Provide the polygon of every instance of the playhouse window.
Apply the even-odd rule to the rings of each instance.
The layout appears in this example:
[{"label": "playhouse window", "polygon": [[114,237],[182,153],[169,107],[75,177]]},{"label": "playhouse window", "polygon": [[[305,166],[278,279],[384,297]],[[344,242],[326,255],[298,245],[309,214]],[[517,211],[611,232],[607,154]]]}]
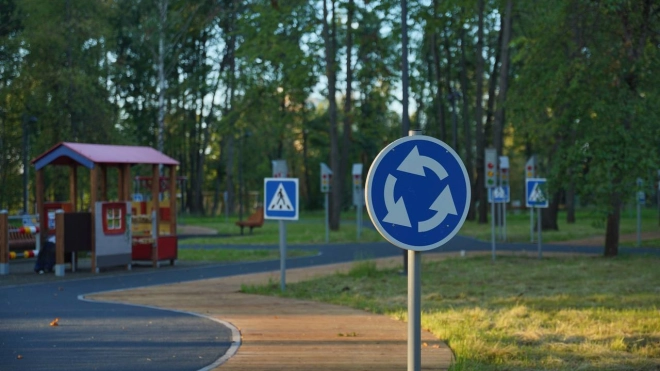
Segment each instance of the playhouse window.
[{"label": "playhouse window", "polygon": [[125,231],[125,224],[124,220],[126,205],[122,203],[112,203],[108,204],[104,204],[102,208],[103,218],[103,228],[105,234],[123,234]]}]

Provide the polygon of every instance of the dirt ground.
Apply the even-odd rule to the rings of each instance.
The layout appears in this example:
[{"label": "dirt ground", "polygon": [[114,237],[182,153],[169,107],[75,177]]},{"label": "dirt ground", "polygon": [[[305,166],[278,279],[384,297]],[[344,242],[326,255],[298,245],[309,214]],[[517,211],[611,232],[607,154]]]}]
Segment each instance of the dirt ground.
[{"label": "dirt ground", "polygon": [[[238,371],[249,370],[375,370],[382,371],[407,369],[407,323],[384,316],[340,306],[314,302],[240,293],[241,285],[279,282],[279,271],[273,272],[214,279],[94,295],[92,299],[140,304],[197,313],[232,323],[240,332],[241,344],[236,353],[223,366],[213,369]],[[422,330],[422,370],[447,370],[453,357],[449,348],[429,332]],[[287,270],[287,283],[325,276],[350,269],[351,264],[337,264],[320,267]],[[378,259],[377,263],[380,267],[401,265],[401,258]]]}]

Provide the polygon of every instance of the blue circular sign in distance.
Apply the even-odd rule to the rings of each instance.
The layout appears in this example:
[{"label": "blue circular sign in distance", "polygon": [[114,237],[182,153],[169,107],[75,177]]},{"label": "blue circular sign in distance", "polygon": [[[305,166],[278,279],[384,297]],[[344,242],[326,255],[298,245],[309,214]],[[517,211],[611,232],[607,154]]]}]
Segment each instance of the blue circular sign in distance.
[{"label": "blue circular sign in distance", "polygon": [[365,189],[368,213],[375,227],[384,238],[400,248],[417,251],[427,251],[441,246],[447,242],[457,233],[467,217],[471,196],[471,189],[466,168],[457,153],[445,143],[435,138],[422,135],[402,137],[388,145],[377,155],[368,172]]}]

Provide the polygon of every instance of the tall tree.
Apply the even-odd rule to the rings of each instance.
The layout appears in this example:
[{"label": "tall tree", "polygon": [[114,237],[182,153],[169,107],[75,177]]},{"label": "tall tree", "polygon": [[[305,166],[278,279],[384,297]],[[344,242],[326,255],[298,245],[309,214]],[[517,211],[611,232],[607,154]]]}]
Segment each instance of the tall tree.
[{"label": "tall tree", "polygon": [[576,0],[558,7],[546,5],[528,11],[543,15],[528,25],[527,34],[519,40],[523,51],[514,96],[517,127],[530,137],[534,146],[553,158],[549,171],[553,193],[576,180],[576,190],[584,199],[592,202],[602,211],[606,221],[605,256],[618,255],[619,226],[623,202],[638,177],[649,178],[650,169],[657,169],[660,164],[656,138],[660,129],[656,123],[658,116],[653,107],[660,99],[657,93],[658,76],[646,72],[660,67],[660,50],[653,46],[652,25],[658,23],[658,5],[649,0],[640,3],[621,0],[604,3],[583,2]]},{"label": "tall tree", "polygon": [[472,188],[473,192],[472,199],[479,200],[479,214],[478,223],[485,224],[488,222],[487,215],[488,206],[486,200],[486,191],[484,181],[484,151],[486,146],[483,123],[484,122],[483,103],[484,57],[483,59],[484,37],[484,27],[485,7],[484,0],[478,0],[478,7],[477,41],[475,50],[476,64],[475,76],[476,82],[476,89],[475,96],[476,100],[475,111],[476,166],[477,176]]}]

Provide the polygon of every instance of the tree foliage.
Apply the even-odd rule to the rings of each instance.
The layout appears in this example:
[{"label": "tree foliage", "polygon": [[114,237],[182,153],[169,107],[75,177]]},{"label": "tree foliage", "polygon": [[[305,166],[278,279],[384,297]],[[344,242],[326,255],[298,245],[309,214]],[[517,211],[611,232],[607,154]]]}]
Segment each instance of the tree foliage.
[{"label": "tree foliage", "polygon": [[[335,173],[332,200],[332,228],[340,228],[340,211],[351,207],[350,164],[360,162],[367,168],[384,145],[402,135],[402,0],[272,0],[190,0],[92,1],[0,0],[0,207],[17,210],[22,202],[23,140],[26,131],[31,159],[60,141],[148,145],[160,149],[180,161],[179,174],[187,178],[181,193],[183,211],[199,214],[214,213],[226,205],[232,213],[252,207],[274,160],[286,159],[290,175],[301,179],[302,206],[320,208],[319,162],[330,163]],[[572,204],[572,194],[601,211],[608,224],[608,255],[616,254],[619,210],[628,200],[637,178],[644,178],[647,189],[656,181],[659,158],[658,91],[660,7],[652,0],[562,0],[547,2],[527,2],[507,0],[407,1],[410,124],[455,146],[470,173],[473,190],[471,218],[488,222],[483,179],[483,148],[492,146],[511,158],[513,198],[522,198],[522,178],[515,171],[534,152],[543,161],[540,175],[550,178],[555,211],[561,203]],[[67,197],[65,180],[56,171],[46,174],[51,197]]]}]

